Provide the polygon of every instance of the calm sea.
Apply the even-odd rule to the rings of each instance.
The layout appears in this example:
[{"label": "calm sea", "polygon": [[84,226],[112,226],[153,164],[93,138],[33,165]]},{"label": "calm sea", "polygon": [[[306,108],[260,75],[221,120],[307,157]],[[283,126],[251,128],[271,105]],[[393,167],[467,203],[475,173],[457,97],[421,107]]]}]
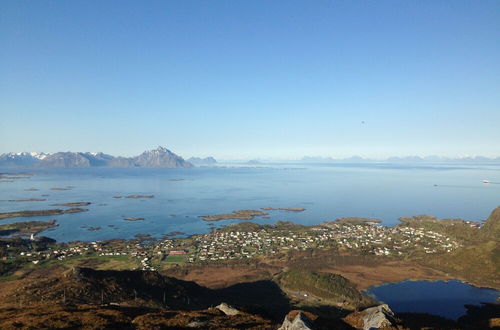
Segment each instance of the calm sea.
[{"label": "calm sea", "polygon": [[[134,169],[120,169],[98,168],[85,169],[31,170],[35,175],[27,179],[0,182],[0,212],[56,208],[50,204],[84,201],[93,203],[88,206],[89,212],[58,216],[6,219],[1,224],[17,221],[57,219],[59,226],[43,234],[59,241],[85,240],[89,241],[116,238],[131,238],[136,234],[149,234],[157,238],[174,231],[190,234],[209,232],[213,226],[223,226],[239,220],[229,220],[207,223],[198,216],[229,212],[239,209],[258,209],[262,207],[301,207],[307,210],[299,213],[280,211],[269,212],[270,219],[255,218],[256,223],[274,223],[278,220],[288,220],[303,224],[317,224],[340,217],[354,216],[380,218],[385,225],[396,225],[399,217],[426,214],[447,218],[461,218],[478,221],[486,219],[490,212],[500,204],[500,166],[443,165],[345,164],[318,164],[314,165],[273,164],[260,168]],[[113,199],[113,195],[154,194],[154,199]],[[5,200],[47,198],[45,202],[10,202]],[[144,217],[144,221],[126,222],[122,217]],[[49,189],[69,186],[73,188],[61,191]],[[96,231],[89,231],[86,227],[102,227]],[[484,179],[490,180],[489,184],[482,183]],[[0,172],[13,171],[4,169]]]}]

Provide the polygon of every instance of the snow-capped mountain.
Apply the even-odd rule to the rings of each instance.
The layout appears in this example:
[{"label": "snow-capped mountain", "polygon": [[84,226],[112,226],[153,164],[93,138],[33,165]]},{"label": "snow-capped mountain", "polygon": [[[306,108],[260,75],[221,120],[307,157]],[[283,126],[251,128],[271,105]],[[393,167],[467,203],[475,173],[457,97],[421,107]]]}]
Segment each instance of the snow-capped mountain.
[{"label": "snow-capped mountain", "polygon": [[28,167],[42,160],[48,156],[48,154],[41,152],[19,152],[17,153],[7,153],[0,155],[0,166],[9,167],[28,166]]},{"label": "snow-capped mountain", "polygon": [[157,168],[168,168],[189,167],[193,167],[193,165],[164,147],[159,146],[157,149],[152,150],[143,152],[142,154],[138,156],[133,158],[134,164],[136,166],[142,167]]},{"label": "snow-capped mountain", "polygon": [[143,152],[141,155],[134,157],[116,157],[100,152],[57,152],[52,154],[33,152],[8,153],[0,155],[0,167],[25,167],[48,168],[76,168],[99,167],[147,167],[164,168],[193,167],[193,165],[174,153],[167,149],[159,146],[157,149]]}]

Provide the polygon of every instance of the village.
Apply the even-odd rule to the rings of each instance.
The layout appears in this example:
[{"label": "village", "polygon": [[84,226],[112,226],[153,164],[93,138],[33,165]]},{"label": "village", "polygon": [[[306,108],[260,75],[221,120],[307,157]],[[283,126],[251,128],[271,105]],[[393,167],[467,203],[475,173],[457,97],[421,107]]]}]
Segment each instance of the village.
[{"label": "village", "polygon": [[409,227],[386,227],[378,225],[358,225],[327,223],[323,225],[311,227],[307,230],[288,230],[268,228],[255,231],[216,231],[210,234],[194,237],[196,249],[194,254],[188,261],[193,262],[198,261],[211,261],[248,258],[292,250],[321,249],[335,249],[339,251],[351,251],[366,254],[399,256],[411,253],[422,252],[427,254],[438,253],[448,253],[459,247],[459,243],[437,232]]},{"label": "village", "polygon": [[12,259],[21,258],[34,264],[50,261],[66,262],[75,258],[111,258],[129,261],[130,269],[159,270],[172,264],[185,263],[202,263],[270,256],[292,250],[320,249],[369,255],[397,257],[419,254],[449,253],[461,246],[459,242],[438,232],[405,226],[386,227],[378,224],[356,224],[329,222],[320,225],[308,227],[285,223],[272,226],[257,226],[250,229],[235,225],[212,231],[208,234],[196,235],[186,238],[165,238],[161,240],[115,240],[91,242],[73,242],[65,244],[58,244],[56,248],[50,248],[44,251],[23,251],[16,255],[11,254],[3,257]]}]

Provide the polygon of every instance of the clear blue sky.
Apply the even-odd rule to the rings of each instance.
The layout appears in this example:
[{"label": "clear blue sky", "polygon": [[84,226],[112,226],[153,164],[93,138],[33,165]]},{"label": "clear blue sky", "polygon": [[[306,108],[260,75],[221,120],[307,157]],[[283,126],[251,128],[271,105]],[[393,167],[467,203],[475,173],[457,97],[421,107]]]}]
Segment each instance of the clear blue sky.
[{"label": "clear blue sky", "polygon": [[475,155],[500,156],[500,0],[344,1],[233,1],[88,1],[35,1],[3,0],[0,4],[0,151],[102,151],[117,155],[132,155],[162,145],[183,156],[214,156],[220,158],[299,158],[306,155],[382,157],[396,155]]}]

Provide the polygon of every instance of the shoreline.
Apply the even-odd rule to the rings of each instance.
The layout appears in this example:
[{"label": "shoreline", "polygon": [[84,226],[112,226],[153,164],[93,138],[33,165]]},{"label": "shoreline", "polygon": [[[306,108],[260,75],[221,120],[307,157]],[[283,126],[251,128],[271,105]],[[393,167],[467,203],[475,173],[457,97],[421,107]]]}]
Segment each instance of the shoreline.
[{"label": "shoreline", "polygon": [[[69,250],[71,246],[80,246],[93,252],[85,256],[93,258],[118,252],[127,259],[134,260],[135,242],[143,247],[142,255],[149,258],[154,258],[153,247],[169,246],[162,253],[170,250],[184,250],[186,255],[168,262],[150,261],[142,264],[144,270],[164,270],[174,265],[180,266],[186,269],[208,269],[214,266],[224,268],[246,260],[284,269],[286,267],[305,268],[316,271],[340,274],[355,283],[361,291],[376,285],[380,285],[410,280],[416,281],[457,280],[481,288],[497,290],[500,286],[493,269],[480,267],[482,274],[467,273],[472,265],[478,261],[477,255],[461,255],[461,251],[473,251],[469,248],[482,247],[480,237],[488,237],[488,225],[485,229],[470,226],[470,222],[459,220],[441,220],[428,216],[409,217],[393,228],[377,224],[375,219],[353,218],[342,218],[334,222],[325,222],[320,225],[300,225],[290,222],[277,222],[273,225],[262,225],[252,222],[242,222],[214,229],[208,234],[193,234],[178,238],[149,238],[148,247],[142,241],[138,242],[137,237],[101,240],[95,240],[90,243],[80,240],[65,242],[57,241],[58,250]],[[442,260],[460,260],[461,268],[449,268]],[[481,250],[484,256],[480,261],[491,264],[486,250]],[[464,235],[478,236],[475,240],[460,239]],[[199,247],[211,245],[213,253]],[[494,220],[499,211],[494,211],[488,221]],[[10,258],[26,260],[10,253]],[[67,260],[71,260],[74,254],[70,254]],[[453,229],[451,236],[446,233]],[[103,251],[97,246],[105,246]],[[225,262],[232,259],[236,262]],[[60,260],[67,259],[65,255]]]},{"label": "shoreline", "polygon": [[441,282],[456,281],[462,283],[462,284],[466,284],[478,289],[482,289],[496,291],[498,296],[498,300],[500,300],[500,289],[496,289],[496,288],[478,285],[466,280],[452,277],[453,278],[443,279],[424,279],[412,278],[396,282],[386,282],[378,284],[375,284],[366,289],[362,289],[361,292],[366,292],[370,289],[392,284],[395,284],[405,282]]}]

